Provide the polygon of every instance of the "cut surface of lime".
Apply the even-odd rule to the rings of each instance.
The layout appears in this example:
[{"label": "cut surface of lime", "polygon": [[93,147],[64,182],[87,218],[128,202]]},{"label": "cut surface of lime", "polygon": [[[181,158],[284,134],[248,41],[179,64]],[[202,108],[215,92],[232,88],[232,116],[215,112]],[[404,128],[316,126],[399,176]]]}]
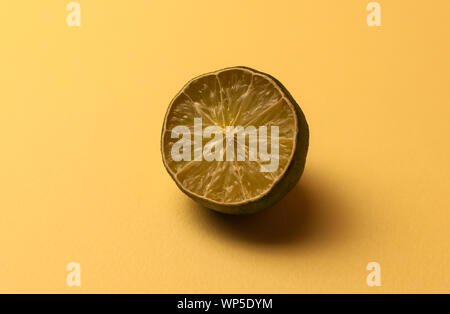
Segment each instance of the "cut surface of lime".
[{"label": "cut surface of lime", "polygon": [[306,158],[309,134],[308,127],[302,112],[289,93],[277,80],[266,74],[248,68],[234,67],[203,75],[189,82],[176,96],[170,104],[164,120],[161,148],[164,165],[181,190],[204,206],[224,213],[235,214],[252,213],[271,206],[292,188],[301,176]]}]

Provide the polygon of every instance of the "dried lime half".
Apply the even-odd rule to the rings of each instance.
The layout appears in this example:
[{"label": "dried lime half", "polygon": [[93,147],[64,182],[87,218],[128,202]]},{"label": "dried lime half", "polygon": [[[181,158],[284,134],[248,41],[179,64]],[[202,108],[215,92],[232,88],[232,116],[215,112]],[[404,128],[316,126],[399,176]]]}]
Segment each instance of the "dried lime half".
[{"label": "dried lime half", "polygon": [[267,74],[246,67],[234,67],[203,75],[192,80],[177,94],[170,104],[165,117],[162,132],[161,147],[163,162],[167,170],[180,189],[194,200],[206,207],[226,214],[247,214],[254,213],[272,206],[296,185],[304,169],[309,140],[309,129],[303,113],[293,98],[279,81]]}]

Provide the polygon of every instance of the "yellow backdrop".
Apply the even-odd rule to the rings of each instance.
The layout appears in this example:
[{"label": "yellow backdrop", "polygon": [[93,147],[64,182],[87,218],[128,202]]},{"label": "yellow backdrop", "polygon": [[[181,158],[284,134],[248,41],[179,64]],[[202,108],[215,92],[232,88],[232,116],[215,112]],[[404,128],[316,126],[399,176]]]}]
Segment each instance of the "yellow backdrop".
[{"label": "yellow backdrop", "polygon": [[[68,27],[65,0],[2,1],[0,11],[0,292],[206,292],[215,293],[236,292],[280,293],[319,292],[450,292],[450,192],[449,162],[450,0],[381,1],[382,27],[369,27],[366,21],[368,0],[338,1],[189,0],[79,1],[81,8],[81,27]],[[283,82],[302,106],[311,128],[311,144],[305,173],[299,185],[274,208],[256,216],[231,218],[200,208],[179,191],[163,167],[159,150],[162,121],[170,100],[190,78],[207,72],[239,64],[272,74]],[[372,261],[381,264],[382,287],[368,287],[366,265]],[[81,287],[68,287],[66,265],[72,261],[81,264]]]}]

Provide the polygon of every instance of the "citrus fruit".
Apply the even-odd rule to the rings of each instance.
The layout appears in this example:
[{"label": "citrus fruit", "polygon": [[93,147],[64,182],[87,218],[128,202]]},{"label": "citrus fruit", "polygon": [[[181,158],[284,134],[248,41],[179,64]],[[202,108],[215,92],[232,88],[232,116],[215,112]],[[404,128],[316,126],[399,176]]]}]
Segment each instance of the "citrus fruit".
[{"label": "citrus fruit", "polygon": [[297,103],[283,85],[270,75],[245,67],[234,67],[203,75],[192,80],[177,94],[170,104],[165,117],[162,130],[161,149],[164,166],[179,188],[190,197],[205,207],[227,214],[250,214],[268,208],[278,201],[296,185],[303,172],[309,143],[309,129],[304,115]]}]

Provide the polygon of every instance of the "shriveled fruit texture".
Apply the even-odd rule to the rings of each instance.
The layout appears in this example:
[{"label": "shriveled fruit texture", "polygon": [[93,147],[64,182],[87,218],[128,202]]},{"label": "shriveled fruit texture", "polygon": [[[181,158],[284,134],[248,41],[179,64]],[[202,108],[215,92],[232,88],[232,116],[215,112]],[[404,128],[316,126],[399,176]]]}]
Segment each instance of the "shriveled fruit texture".
[{"label": "shriveled fruit texture", "polygon": [[[309,132],[305,117],[296,102],[282,84],[269,75],[245,67],[234,67],[203,75],[189,82],[171,102],[164,121],[161,147],[164,165],[181,190],[204,206],[224,213],[241,214],[253,213],[271,206],[285,195],[298,181],[303,171],[308,148]],[[182,136],[175,129],[180,126],[187,127],[190,133],[189,150],[191,158],[174,158],[173,151]],[[222,157],[211,160],[205,160],[204,150],[208,143],[223,147]],[[203,134],[207,129],[222,130],[222,134]],[[230,130],[248,131],[238,140],[239,133],[230,134]],[[193,123],[201,118],[201,129]],[[268,164],[277,165],[271,169]],[[217,149],[209,149],[214,154]],[[260,154],[266,152],[265,158]]]}]

